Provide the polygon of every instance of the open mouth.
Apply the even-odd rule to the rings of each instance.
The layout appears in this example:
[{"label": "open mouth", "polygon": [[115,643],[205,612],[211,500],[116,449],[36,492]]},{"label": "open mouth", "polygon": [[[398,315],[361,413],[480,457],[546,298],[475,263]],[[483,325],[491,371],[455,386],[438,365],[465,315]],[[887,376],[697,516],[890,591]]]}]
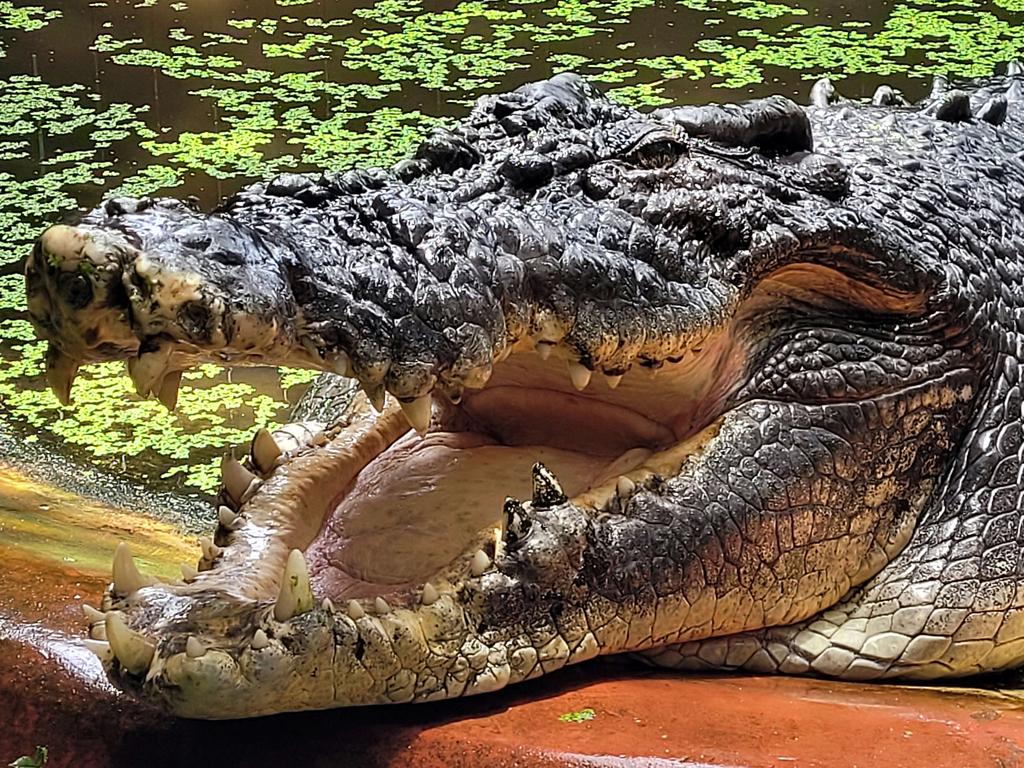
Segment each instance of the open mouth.
[{"label": "open mouth", "polygon": [[662,370],[632,371],[625,376],[607,377],[574,372],[558,351],[516,354],[499,364],[483,389],[467,391],[457,405],[440,395],[432,398],[430,411],[417,414],[420,430],[402,431],[402,421],[386,412],[364,441],[379,446],[345,488],[330,500],[315,538],[304,548],[316,594],[337,601],[379,597],[404,603],[432,577],[469,550],[485,530],[494,538],[483,550],[490,559],[507,532],[506,505],[534,498],[533,466],[539,463],[556,480],[566,498],[599,507],[612,495],[660,471],[665,454],[716,418],[738,375],[708,376],[706,372],[727,368],[736,373],[742,354],[723,337],[705,346],[688,361],[665,365]]}]

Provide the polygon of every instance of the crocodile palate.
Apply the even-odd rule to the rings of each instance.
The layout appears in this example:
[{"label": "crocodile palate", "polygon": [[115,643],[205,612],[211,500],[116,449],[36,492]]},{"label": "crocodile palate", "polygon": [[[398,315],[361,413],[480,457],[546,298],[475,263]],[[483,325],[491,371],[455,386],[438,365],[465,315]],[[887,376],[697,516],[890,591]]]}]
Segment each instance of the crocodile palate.
[{"label": "crocodile palate", "polygon": [[29,308],[39,334],[50,341],[47,377],[65,402],[80,363],[125,358],[139,392],[174,406],[181,372],[201,361],[310,367],[356,379],[361,388],[349,410],[327,421],[258,432],[244,461],[226,458],[216,532],[177,584],[141,575],[122,544],[101,610],[89,609],[91,641],[113,679],[187,717],[240,717],[295,709],[431,700],[491,691],[604,653],[639,652],[651,663],[681,668],[737,668],[862,679],[943,677],[1004,669],[1024,662],[1024,583],[1020,364],[1024,254],[1024,75],[1012,64],[1009,73],[951,91],[941,79],[926,104],[909,107],[889,88],[868,104],[841,101],[823,81],[806,110],[779,96],[739,106],[670,108],[642,114],[609,101],[571,74],[481,100],[461,126],[436,132],[394,169],[280,178],[244,189],[210,215],[178,201],[112,199],[73,226],[53,226],[42,235],[27,265]]}]

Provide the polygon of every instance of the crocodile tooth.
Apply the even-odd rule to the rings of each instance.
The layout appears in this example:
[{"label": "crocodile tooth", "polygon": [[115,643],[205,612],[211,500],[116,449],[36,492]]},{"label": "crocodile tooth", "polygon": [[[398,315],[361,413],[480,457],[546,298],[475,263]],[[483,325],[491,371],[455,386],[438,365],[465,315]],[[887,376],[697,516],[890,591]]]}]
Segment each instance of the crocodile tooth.
[{"label": "crocodile tooth", "polygon": [[350,359],[347,354],[339,350],[335,355],[333,362],[334,372],[343,377],[351,377],[352,373],[352,368]]},{"label": "crocodile tooth", "polygon": [[383,411],[385,403],[385,391],[382,385],[373,385],[364,383],[360,383],[361,388],[365,394],[372,407],[379,413]]},{"label": "crocodile tooth", "polygon": [[302,551],[294,548],[289,554],[283,574],[279,594],[274,609],[274,616],[277,621],[282,622],[313,609],[314,602],[308,570]]},{"label": "crocodile tooth", "polygon": [[222,460],[221,465],[222,481],[225,489],[232,500],[237,504],[241,504],[252,482],[257,478],[236,459],[232,456],[226,454]]},{"label": "crocodile tooth", "polygon": [[146,398],[153,393],[157,385],[165,375],[172,350],[170,344],[163,344],[153,351],[139,353],[138,357],[128,359],[127,364],[129,374],[140,397]]},{"label": "crocodile tooth", "polygon": [[575,361],[570,361],[568,364],[570,378],[575,389],[579,391],[585,390],[590,383],[592,372],[580,363]]},{"label": "crocodile tooth", "polygon": [[83,643],[86,648],[94,654],[105,664],[109,663],[113,660],[114,655],[109,641],[94,639],[83,639]]},{"label": "crocodile tooth", "polygon": [[140,588],[152,585],[156,581],[151,577],[142,575],[137,568],[132,557],[129,546],[124,542],[120,542],[115,549],[112,568],[113,591],[120,596],[128,596]]},{"label": "crocodile tooth", "polygon": [[324,611],[334,613],[335,608],[332,601],[327,596],[321,601],[321,606]]},{"label": "crocodile tooth", "polygon": [[221,526],[228,530],[233,530],[241,520],[241,516],[226,506],[221,505],[218,509],[218,521]]},{"label": "crocodile tooth", "polygon": [[532,467],[532,482],[533,490],[532,503],[534,507],[539,508],[551,507],[566,502],[566,497],[562,488],[554,474],[538,461]]},{"label": "crocodile tooth", "polygon": [[431,583],[426,583],[423,588],[421,597],[421,601],[424,606],[429,606],[435,603],[439,598],[439,594],[436,588]]},{"label": "crocodile tooth", "polygon": [[429,428],[431,416],[431,399],[429,395],[423,395],[411,401],[400,401],[400,405],[407,419],[413,428],[421,435],[425,434]]},{"label": "crocodile tooth", "polygon": [[627,476],[619,476],[616,487],[618,496],[622,499],[626,499],[632,496],[636,488],[635,482]]},{"label": "crocodile tooth", "polygon": [[185,648],[188,658],[198,658],[202,656],[206,653],[206,649],[200,641],[195,636],[191,635],[187,639]]},{"label": "crocodile tooth", "polygon": [[542,360],[548,360],[555,346],[554,342],[542,341],[538,341],[536,345],[536,351]]},{"label": "crocodile tooth", "polygon": [[491,558],[482,550],[477,550],[474,554],[470,566],[471,574],[474,576],[481,576],[491,565]]},{"label": "crocodile tooth", "polygon": [[503,506],[503,526],[506,532],[505,536],[510,543],[514,543],[525,535],[530,527],[530,521],[523,504],[517,499],[513,497],[507,497]]},{"label": "crocodile tooth", "polygon": [[159,401],[166,407],[168,411],[174,411],[176,407],[182,376],[182,371],[171,371],[165,375],[159,386],[157,397]]},{"label": "crocodile tooth", "polygon": [[213,542],[212,538],[207,536],[200,536],[199,541],[203,558],[211,561],[216,559],[221,554],[223,550]]},{"label": "crocodile tooth", "polygon": [[365,615],[365,611],[359,602],[353,599],[348,601],[346,608],[347,614],[352,620],[357,620],[363,618]]},{"label": "crocodile tooth", "polygon": [[613,390],[617,388],[621,382],[623,377],[622,375],[605,375],[605,380],[609,388]]},{"label": "crocodile tooth", "polygon": [[62,405],[69,405],[71,401],[71,389],[79,367],[79,362],[64,354],[54,345],[50,343],[46,355],[46,380],[51,389]]},{"label": "crocodile tooth", "polygon": [[191,582],[197,578],[199,573],[198,569],[190,564],[181,564],[180,569],[183,580],[187,582]]},{"label": "crocodile tooth", "polygon": [[374,605],[375,614],[382,615],[387,613],[391,610],[390,606],[384,598],[379,596],[375,598]]},{"label": "crocodile tooth", "polygon": [[87,604],[82,604],[82,610],[87,620],[91,623],[103,622],[105,619],[105,613]]},{"label": "crocodile tooth", "polygon": [[138,675],[146,671],[149,667],[155,652],[155,645],[139,633],[129,628],[120,611],[111,611],[106,614],[106,632],[113,654],[124,668],[130,673]]},{"label": "crocodile tooth", "polygon": [[261,650],[265,648],[269,645],[269,638],[263,629],[257,629],[254,634],[250,644],[252,649],[257,650]]},{"label": "crocodile tooth", "polygon": [[270,473],[274,469],[277,459],[281,456],[282,452],[274,438],[267,429],[261,428],[256,432],[251,445],[250,453],[255,467],[265,475]]},{"label": "crocodile tooth", "polygon": [[91,626],[89,632],[90,638],[97,640],[107,640],[105,626],[105,622],[100,622]]}]

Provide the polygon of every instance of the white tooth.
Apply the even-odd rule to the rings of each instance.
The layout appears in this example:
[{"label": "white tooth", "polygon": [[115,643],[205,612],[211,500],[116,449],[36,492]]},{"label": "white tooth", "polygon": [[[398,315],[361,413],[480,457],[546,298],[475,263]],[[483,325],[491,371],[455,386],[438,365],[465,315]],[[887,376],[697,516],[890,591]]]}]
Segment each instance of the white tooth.
[{"label": "white tooth", "polygon": [[297,615],[310,611],[315,606],[307,566],[301,551],[294,548],[289,554],[283,574],[278,597],[274,609],[275,619],[280,622],[286,621]]},{"label": "white tooth", "polygon": [[87,604],[82,604],[82,609],[86,618],[90,623],[103,622],[105,618],[105,613]]},{"label": "white tooth", "polygon": [[190,582],[196,579],[199,573],[196,567],[189,564],[181,564],[180,569],[184,581]]},{"label": "white tooth", "polygon": [[344,377],[350,377],[352,374],[352,370],[350,360],[347,354],[341,351],[338,351],[333,361],[333,368],[336,373]]},{"label": "white tooth", "polygon": [[623,377],[622,375],[606,375],[605,380],[609,388],[615,390],[619,385]]},{"label": "white tooth", "polygon": [[194,636],[189,636],[186,642],[186,655],[190,658],[198,658],[202,656],[206,653],[206,649],[200,641]]},{"label": "white tooth", "polygon": [[49,386],[62,405],[69,405],[71,401],[71,389],[79,367],[78,361],[58,351],[56,347],[50,344],[46,356],[46,378]]},{"label": "white tooth", "polygon": [[325,597],[322,602],[321,606],[324,611],[333,613],[335,609],[333,603],[329,598]]},{"label": "white tooth", "polygon": [[378,596],[375,599],[374,607],[375,611],[378,615],[382,615],[388,613],[390,610],[390,605],[382,597]]},{"label": "white tooth", "polygon": [[241,504],[255,476],[250,472],[233,456],[225,455],[222,460],[221,464],[222,482],[228,494],[236,504]]},{"label": "white tooth", "polygon": [[421,435],[426,433],[430,425],[431,413],[431,399],[430,395],[423,395],[410,402],[400,401],[400,405],[407,419],[415,430]]},{"label": "white tooth", "polygon": [[152,585],[156,581],[151,577],[142,575],[137,569],[128,546],[125,542],[120,542],[115,550],[112,569],[113,592],[121,596],[126,596],[130,595],[140,588]]},{"label": "white tooth", "polygon": [[202,536],[199,540],[203,558],[211,561],[216,559],[222,552],[222,548],[216,545],[210,537],[206,536]]},{"label": "white tooth", "polygon": [[114,656],[110,643],[104,640],[90,639],[84,639],[82,642],[87,649],[93,653],[105,664],[109,663],[113,660]]},{"label": "white tooth", "polygon": [[423,605],[428,606],[436,602],[439,598],[439,594],[436,588],[430,583],[426,583],[423,588],[422,592],[421,601]]},{"label": "white tooth", "polygon": [[582,391],[586,389],[593,373],[579,362],[571,361],[568,364],[570,377],[573,385],[578,391]]},{"label": "white tooth", "polygon": [[268,474],[274,469],[277,459],[281,456],[282,452],[280,448],[269,431],[264,428],[258,430],[252,442],[251,453],[254,464],[261,473]]},{"label": "white tooth", "polygon": [[346,607],[348,616],[353,620],[357,620],[363,618],[365,615],[365,611],[359,602],[353,599],[354,600],[349,600]]},{"label": "white tooth", "polygon": [[182,376],[182,371],[171,371],[165,375],[159,385],[157,392],[157,399],[170,411],[174,411],[176,407]]},{"label": "white tooth", "polygon": [[253,650],[261,650],[269,646],[269,639],[264,630],[260,629],[257,629],[254,634],[250,645]]},{"label": "white tooth", "polygon": [[634,493],[636,486],[633,480],[626,476],[620,476],[618,479],[616,489],[619,497],[623,499],[629,498]]},{"label": "white tooth", "polygon": [[163,344],[154,351],[141,353],[137,358],[128,358],[128,371],[139,395],[144,398],[153,393],[167,370],[172,351],[171,344]]},{"label": "white tooth", "polygon": [[477,550],[472,559],[471,564],[471,572],[473,576],[480,576],[491,566],[491,560],[483,550]]},{"label": "white tooth", "polygon": [[218,508],[218,521],[221,526],[228,530],[234,530],[241,519],[239,515],[229,508],[223,505]]},{"label": "white tooth", "polygon": [[542,360],[548,360],[555,345],[553,342],[539,341],[536,345],[536,351]]},{"label": "white tooth", "polygon": [[102,622],[91,625],[89,633],[92,639],[105,641],[107,639],[106,635],[105,622]]},{"label": "white tooth", "polygon": [[118,611],[111,611],[106,614],[106,629],[108,640],[114,655],[128,672],[138,675],[148,670],[155,651],[155,645],[139,633],[129,628],[125,622],[122,613]]},{"label": "white tooth", "polygon": [[385,403],[385,391],[383,387],[379,385],[372,385],[361,383],[360,386],[373,408],[379,413],[383,411]]}]

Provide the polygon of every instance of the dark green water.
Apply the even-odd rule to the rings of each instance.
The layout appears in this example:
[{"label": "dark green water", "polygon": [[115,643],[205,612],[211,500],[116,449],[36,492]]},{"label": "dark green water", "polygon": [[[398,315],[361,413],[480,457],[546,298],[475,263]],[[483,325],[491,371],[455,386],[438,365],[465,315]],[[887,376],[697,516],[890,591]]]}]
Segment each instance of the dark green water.
[{"label": "dark green water", "polygon": [[[987,74],[999,63],[1024,54],[1024,0],[812,1],[779,3],[756,0],[345,0],[238,0],[93,2],[49,0],[45,5],[0,1],[0,265],[16,263],[40,228],[113,193],[196,195],[208,206],[249,180],[283,170],[389,163],[401,157],[430,125],[463,114],[475,97],[570,69],[585,73],[624,102],[640,105],[737,99],[777,92],[803,100],[814,78],[832,76],[845,96],[868,96],[881,82],[896,85],[912,98],[922,97],[934,72],[966,77]],[[254,426],[282,419],[309,376],[270,369],[224,373],[208,367],[187,377],[176,415],[138,399],[118,366],[97,366],[85,371],[74,385],[75,408],[63,409],[41,383],[42,348],[18,313],[24,300],[19,276],[0,276],[0,429],[26,450],[45,444],[158,487],[197,493],[215,486],[217,458],[227,445],[247,442]]]}]

